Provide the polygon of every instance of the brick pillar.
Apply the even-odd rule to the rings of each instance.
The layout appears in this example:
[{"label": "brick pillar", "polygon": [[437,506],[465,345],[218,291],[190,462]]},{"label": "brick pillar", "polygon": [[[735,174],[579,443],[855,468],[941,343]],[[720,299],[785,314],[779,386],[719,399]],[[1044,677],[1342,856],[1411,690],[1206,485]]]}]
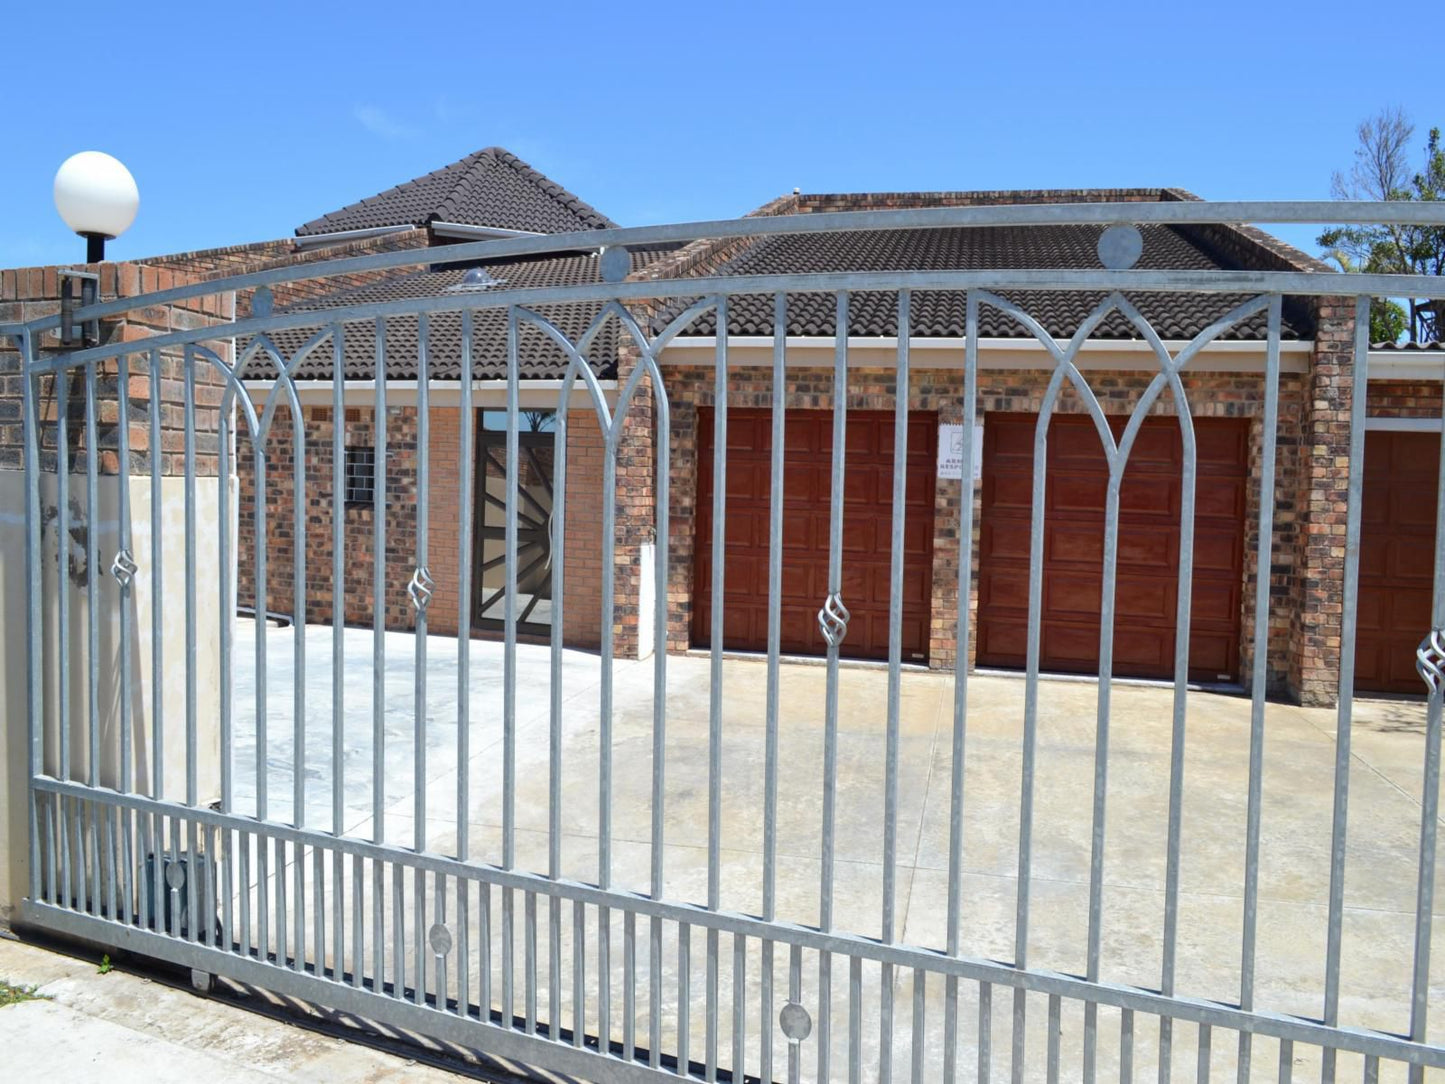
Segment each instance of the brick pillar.
[{"label": "brick pillar", "polygon": [[1350,414],[1353,392],[1354,301],[1350,298],[1323,298],[1318,301],[1315,346],[1308,375],[1300,455],[1299,529],[1296,538],[1296,593],[1291,624],[1289,686],[1291,694],[1308,706],[1330,706],[1336,702],[1341,646],[1346,527],[1348,506]]}]

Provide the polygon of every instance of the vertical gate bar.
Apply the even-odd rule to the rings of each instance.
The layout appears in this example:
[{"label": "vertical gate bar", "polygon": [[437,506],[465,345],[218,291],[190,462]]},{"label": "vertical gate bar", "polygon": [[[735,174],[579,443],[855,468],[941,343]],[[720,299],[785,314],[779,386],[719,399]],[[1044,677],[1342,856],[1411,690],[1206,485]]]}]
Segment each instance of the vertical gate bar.
[{"label": "vertical gate bar", "polygon": [[[777,830],[782,558],[782,539],[785,492],[784,453],[785,449],[787,297],[783,292],[774,295],[774,338],[773,347],[769,530],[767,686],[765,737],[762,918],[772,922],[776,916],[776,844]],[[760,1027],[760,1079],[771,1082],[773,1067],[773,941],[762,941]]]},{"label": "vertical gate bar", "polygon": [[[802,953],[800,945],[794,944],[790,946],[789,957],[788,1002],[794,1004],[800,1004],[802,997]],[[790,1039],[788,1043],[787,1072],[788,1084],[800,1084],[801,1068],[801,1044]]]},{"label": "vertical gate bar", "polygon": [[[505,557],[503,755],[503,869],[512,869],[515,861],[516,671],[518,492],[520,462],[518,431],[519,390],[518,342],[518,319],[516,306],[509,306],[507,317],[507,388]],[[509,886],[501,889],[502,930],[502,1009],[505,1026],[512,1029],[514,1023],[513,979],[514,893]]]},{"label": "vertical gate bar", "polygon": [[469,877],[459,875],[456,879],[456,896],[457,932],[456,936],[457,982],[457,1016],[470,1017],[471,992],[470,987],[470,962],[471,958],[469,932],[470,924]]},{"label": "vertical gate bar", "polygon": [[186,722],[186,804],[194,808],[198,803],[198,776],[197,689],[198,666],[196,644],[196,464],[194,347],[187,344],[182,356],[185,532],[184,564],[185,661],[186,669],[185,700]]},{"label": "vertical gate bar", "polygon": [[572,1044],[580,1049],[585,1044],[586,1030],[585,948],[586,942],[585,909],[581,900],[574,900],[572,910],[573,925],[572,1024]]},{"label": "vertical gate bar", "polygon": [[[161,416],[162,388],[159,350],[153,347],[149,354],[149,429],[151,549],[149,576],[151,592],[151,796],[158,799],[164,796],[163,691],[163,656],[161,635],[163,626],[163,569],[161,556],[162,520],[162,485]],[[258,538],[264,525],[264,504],[258,500],[257,522]],[[263,735],[264,720],[258,702],[258,743]],[[264,688],[264,668],[258,664],[257,675],[258,688]],[[263,475],[258,472],[256,485],[259,496]],[[63,696],[66,688],[63,682],[60,690]],[[65,728],[62,724],[61,737],[65,738]],[[262,568],[258,565],[257,575],[261,576]],[[60,602],[66,604],[63,593]]]},{"label": "vertical gate bar", "polygon": [[387,956],[385,934],[385,899],[384,886],[385,868],[381,858],[376,858],[372,864],[372,986],[373,992],[379,995],[384,994]]},{"label": "vertical gate bar", "polygon": [[[345,720],[344,707],[345,677],[345,596],[346,592],[345,487],[345,409],[344,327],[338,323],[332,325],[332,494],[331,522],[332,538],[332,832],[339,837],[344,831]],[[337,891],[337,908],[341,907],[340,895]]]},{"label": "vertical gate bar", "polygon": [[484,1023],[490,1023],[492,1010],[491,955],[491,884],[484,880],[478,883],[479,996],[480,1010],[479,1018]]},{"label": "vertical gate bar", "polygon": [[[312,893],[314,972],[317,977],[325,977],[327,948],[325,934],[325,849],[320,846],[313,846],[313,884]],[[341,961],[337,956],[335,974],[339,977],[341,970]],[[336,899],[333,904],[339,911],[340,901]]]},{"label": "vertical gate bar", "polygon": [[199,916],[199,907],[201,900],[201,894],[197,885],[197,879],[201,874],[200,825],[187,818],[184,823],[185,834],[186,888],[185,886],[188,924],[189,928],[185,931],[190,940],[200,943],[202,923]]},{"label": "vertical gate bar", "polygon": [[[1424,1044],[1427,1036],[1437,845],[1441,764],[1442,717],[1445,713],[1445,687],[1438,679],[1430,683],[1425,738],[1412,984],[1410,1034],[1412,1040]],[[1445,629],[1445,408],[1442,408],[1436,501],[1435,552],[1430,629]],[[1423,1084],[1424,1066],[1412,1065],[1409,1070],[1412,1084]]]},{"label": "vertical gate bar", "polygon": [[[977,422],[978,298],[971,290],[966,296],[964,391],[962,409],[963,438],[958,541],[959,549],[954,669],[954,692],[950,784],[949,845],[946,949],[954,957],[960,953],[965,767],[969,663],[968,658],[972,632],[971,617],[974,482],[973,437]],[[949,975],[945,988],[944,1084],[955,1084],[957,1069],[958,978]]]},{"label": "vertical gate bar", "polygon": [[[560,396],[555,416],[553,443],[553,509],[550,530],[552,617],[549,633],[548,802],[548,876],[555,881],[561,874],[563,635],[564,622],[567,461],[571,384],[564,381],[564,393]],[[559,1038],[561,1022],[561,900],[548,893],[548,1035],[555,1040]],[[657,826],[657,814],[654,808],[654,832]]]},{"label": "vertical gate bar", "polygon": [[258,831],[256,837],[257,859],[257,923],[258,945],[262,962],[269,960],[270,954],[270,854],[267,838]]},{"label": "vertical gate bar", "polygon": [[1290,1084],[1292,1079],[1293,1061],[1293,1041],[1286,1039],[1280,1040],[1278,1071],[1278,1084]]},{"label": "vertical gate bar", "polygon": [[851,956],[849,960],[849,1003],[848,1058],[848,1084],[860,1084],[862,1077],[862,1045],[861,1041],[863,1024],[862,1013],[862,958],[857,956]]},{"label": "vertical gate bar", "polygon": [[117,921],[117,898],[116,879],[115,838],[113,831],[113,815],[119,812],[115,807],[103,804],[95,807],[101,818],[101,875],[105,888],[105,916],[112,921]]},{"label": "vertical gate bar", "polygon": [[978,1012],[979,1016],[977,1051],[977,1080],[985,1084],[992,1080],[991,1063],[992,1031],[992,984],[984,982],[980,983]]},{"label": "vertical gate bar", "polygon": [[1130,1009],[1123,1009],[1121,1013],[1120,1030],[1120,1084],[1132,1084],[1133,1076],[1134,1030],[1134,1012]]},{"label": "vertical gate bar", "polygon": [[[413,729],[414,849],[419,853],[426,849],[427,835],[427,642],[429,594],[424,593],[414,599],[415,619],[413,639],[415,652],[414,673],[414,712]],[[414,583],[423,575],[428,576],[428,543],[430,492],[430,452],[428,341],[429,325],[425,312],[417,315],[418,329],[417,437],[415,562]],[[429,592],[430,586],[423,580],[422,591]],[[418,881],[418,897],[422,890]]]},{"label": "vertical gate bar", "polygon": [[220,945],[217,934],[218,909],[216,896],[218,885],[217,881],[219,874],[219,851],[216,828],[204,824],[201,828],[205,842],[205,851],[209,860],[206,865],[205,879],[202,886],[203,902],[202,922],[198,922],[202,929],[202,942],[207,945]]},{"label": "vertical gate bar", "polygon": [[[1015,932],[1015,967],[1026,968],[1030,909],[1033,810],[1035,781],[1042,614],[1043,544],[1048,426],[1052,409],[1039,415],[1034,437],[1030,540],[1029,605],[1026,659],[1025,707],[1021,749],[1020,819]],[[1027,996],[1021,987],[1013,991],[1013,1022],[1011,1078],[1013,1084],[1022,1084]]]},{"label": "vertical gate bar", "polygon": [[[1242,942],[1241,953],[1240,1008],[1246,1011],[1253,1011],[1255,973],[1264,744],[1264,721],[1268,672],[1270,604],[1271,600],[1277,443],[1282,297],[1277,294],[1270,296],[1265,381],[1265,409],[1262,426],[1254,621],[1252,638],[1251,707]],[[1252,1032],[1240,1030],[1237,1066],[1237,1084],[1248,1084],[1252,1059]]]},{"label": "vertical gate bar", "polygon": [[[830,529],[828,587],[830,600],[841,598],[844,460],[846,449],[848,334],[849,295],[841,290],[836,297],[830,504]],[[832,927],[836,804],[839,650],[842,635],[846,635],[846,623],[841,634],[835,634],[828,645],[826,677],[820,896],[820,929],[829,932]],[[831,1017],[831,955],[825,950],[819,952],[818,1027],[818,1080],[829,1080]]]},{"label": "vertical gate bar", "polygon": [[744,1076],[746,1041],[746,938],[743,934],[733,934],[733,963],[732,976],[733,998],[732,1047],[730,1080],[741,1081]]},{"label": "vertical gate bar", "polygon": [[[46,833],[44,853],[46,869],[45,874],[45,899],[52,904],[59,904],[56,873],[57,851],[59,850],[57,796],[51,795],[44,799],[44,825]],[[140,880],[142,888],[142,898],[144,899],[146,881],[143,876]],[[142,916],[151,913],[142,905]]]},{"label": "vertical gate bar", "polygon": [[[405,891],[404,868],[398,861],[391,864],[391,896],[393,947],[393,978],[392,997],[397,1000],[405,1000],[407,973],[407,957],[405,935]],[[420,922],[421,914],[415,918]]]},{"label": "vertical gate bar", "polygon": [[[134,571],[119,586],[120,668],[120,704],[119,769],[116,789],[126,794],[132,789],[133,757],[131,725],[133,721],[131,697],[133,693],[132,654],[133,617],[132,612]],[[133,557],[130,512],[131,472],[129,430],[130,421],[129,382],[129,354],[121,353],[117,358],[117,384],[118,406],[117,429],[118,451],[117,485],[118,493],[118,550]],[[227,748],[229,716],[227,697],[228,690],[226,668],[228,641],[222,638],[221,702],[223,747]],[[128,854],[132,843],[131,821],[128,815],[123,819],[125,844]],[[222,760],[223,801],[227,794],[224,784],[229,781],[227,757]],[[225,550],[221,559],[225,568]]]},{"label": "vertical gate bar", "polygon": [[501,918],[501,1007],[505,1024],[509,1028],[515,1027],[515,1008],[514,991],[515,969],[514,888],[504,885],[500,890]]},{"label": "vertical gate bar", "polygon": [[1378,1058],[1372,1055],[1367,1055],[1364,1060],[1363,1078],[1363,1084],[1378,1084],[1378,1073],[1379,1067]]},{"label": "vertical gate bar", "polygon": [[[38,391],[37,378],[31,374],[31,339],[28,332],[21,332],[15,339],[20,355],[23,378],[23,426],[26,504],[25,511],[26,546],[27,678],[27,736],[29,763],[27,790],[27,818],[29,849],[29,889],[32,899],[41,898],[42,851],[39,841],[40,818],[34,780],[44,773],[44,708],[43,695],[45,638],[42,599],[44,593],[42,564],[40,427],[37,409]],[[46,864],[53,870],[54,836],[49,834],[45,851]],[[45,900],[55,903],[53,871],[45,888]],[[63,449],[57,448],[57,456],[63,455]]]},{"label": "vertical gate bar", "polygon": [[[220,657],[218,670],[220,702],[219,706],[221,761],[220,765],[221,811],[233,813],[234,787],[232,756],[234,676],[233,670],[234,624],[236,613],[236,587],[232,573],[231,500],[230,480],[232,469],[232,454],[240,451],[232,445],[234,406],[227,410],[224,396],[217,412],[217,529],[219,628]],[[121,433],[123,441],[127,437],[129,413],[123,398]],[[129,467],[121,483],[129,489]],[[123,515],[123,530],[128,531],[127,515]],[[122,610],[123,621],[128,614],[128,607]],[[122,460],[128,463],[128,454],[122,453]],[[123,646],[129,637],[123,636]]]},{"label": "vertical gate bar", "polygon": [[[665,386],[659,375],[652,388],[655,408],[656,433],[654,553],[655,599],[653,661],[653,736],[651,855],[651,890],[654,898],[662,899],[664,874],[665,784],[668,638],[670,613],[669,588],[671,569],[670,528],[671,432],[670,405]],[[661,986],[660,964],[662,931],[660,918],[654,918],[651,926],[655,952],[649,956],[653,986]],[[660,1064],[659,1042],[660,1029],[654,1018],[650,1026],[650,1062],[655,1069]],[[660,999],[653,1001],[660,1010]],[[560,531],[563,521],[557,519]]]},{"label": "vertical gate bar", "polygon": [[234,835],[230,828],[224,827],[219,830],[220,840],[219,856],[221,871],[221,947],[228,952],[234,951],[234,894],[235,890],[233,865]]},{"label": "vertical gate bar", "polygon": [[[365,985],[365,860],[359,853],[352,858],[352,985],[359,989]],[[379,987],[374,974],[372,988],[375,992],[379,992]]]},{"label": "vertical gate bar", "polygon": [[[1184,455],[1181,476],[1180,498],[1181,502],[1171,740],[1169,806],[1166,852],[1165,904],[1160,991],[1171,997],[1174,991],[1178,932],[1178,898],[1179,894],[1189,662],[1189,631],[1191,624],[1197,457],[1196,441],[1188,403],[1182,398],[1176,403]],[[1159,1080],[1166,1080],[1170,1069],[1174,1019],[1165,1016],[1160,1023]]]},{"label": "vertical gate bar", "polygon": [[[293,544],[292,548],[293,626],[293,720],[292,823],[299,827],[306,823],[305,803],[306,787],[305,639],[307,619],[307,567],[306,558],[309,509],[306,490],[306,442],[305,421],[299,399],[293,395],[291,406],[293,475],[292,486]],[[296,898],[298,923],[304,915],[300,855],[298,850]],[[302,940],[298,926],[297,957],[304,956]]]},{"label": "vertical gate bar", "polygon": [[337,850],[332,852],[331,872],[332,876],[332,948],[334,963],[333,980],[339,982],[344,981],[345,968],[345,921],[346,911],[344,894],[345,874],[345,854]]},{"label": "vertical gate bar", "polygon": [[524,975],[525,1031],[526,1035],[535,1035],[537,1030],[537,903],[535,892],[526,892],[524,898]]},{"label": "vertical gate bar", "polygon": [[[87,718],[87,783],[94,789],[100,782],[99,595],[99,534],[100,530],[98,486],[99,456],[96,416],[96,363],[88,362],[85,369],[86,518],[84,567],[87,599],[86,648]],[[89,809],[89,841],[91,864],[91,912],[99,909],[101,885],[100,833],[95,821],[99,810],[92,805]]]},{"label": "vertical gate bar", "polygon": [[[255,550],[255,583],[253,640],[255,676],[256,753],[255,758],[256,790],[256,818],[263,821],[267,819],[269,774],[267,757],[268,741],[266,613],[268,608],[267,571],[268,534],[267,530],[266,461],[261,437],[252,432],[253,467],[256,477],[254,498]],[[153,533],[158,539],[160,527],[158,518],[160,505],[158,499],[152,506],[157,519],[153,527]],[[155,579],[155,598],[160,599],[160,578],[158,574]],[[155,680],[160,682],[160,670],[157,665]],[[160,747],[158,743],[155,756],[160,757]],[[157,479],[154,493],[160,492]],[[153,439],[159,440],[158,434],[153,434]]]},{"label": "vertical gate bar", "polygon": [[[238,938],[241,954],[245,956],[251,956],[252,936],[251,915],[250,834],[244,830],[238,832],[237,849],[239,893],[238,906]],[[159,898],[155,909],[159,910]]]},{"label": "vertical gate bar", "polygon": [[[1049,995],[1047,1006],[1048,1015],[1046,1043],[1046,1068],[1047,1080],[1052,1084],[1057,1084],[1059,1078],[1060,1062],[1061,1014],[1061,998],[1057,995]],[[1086,1072],[1094,1067],[1086,1060]],[[1086,1002],[1085,1008],[1094,1007],[1094,1003]],[[1089,1057],[1086,1049],[1086,1059]]]},{"label": "vertical gate bar", "polygon": [[[886,714],[881,937],[886,944],[895,939],[900,685],[904,512],[907,476],[911,296],[908,290],[898,291],[898,339],[896,363],[890,556],[888,685]],[[880,1019],[880,1084],[891,1081],[893,1014],[893,965],[886,963],[882,967]]]},{"label": "vertical gate bar", "polygon": [[1205,1084],[1210,1079],[1211,1045],[1212,1028],[1206,1024],[1200,1024],[1198,1030],[1198,1039],[1196,1080],[1197,1084]]},{"label": "vertical gate bar", "polygon": [[[168,818],[162,817],[158,819],[160,827],[160,839],[163,847],[165,842],[167,819],[169,824],[169,851],[167,872],[172,868],[178,868],[180,859],[180,825],[175,817]],[[180,922],[181,908],[180,888],[171,884],[167,876],[164,882],[168,888],[169,913],[168,934],[173,938],[179,938],[181,934]],[[185,881],[190,882],[193,878],[186,876]]]},{"label": "vertical gate bar", "polygon": [[912,1051],[911,1078],[912,1084],[924,1084],[925,1077],[923,1069],[925,1052],[926,996],[926,971],[920,968],[914,968],[913,975],[912,1034]]},{"label": "vertical gate bar", "polygon": [[[726,543],[726,499],[728,414],[727,298],[719,297],[717,304],[717,328],[714,370],[713,498],[711,593],[708,762],[708,862],[707,891],[708,907],[716,911],[720,903],[723,643],[724,638]],[[718,935],[715,928],[708,928],[706,940],[707,961],[706,982],[705,1078],[711,1084],[717,1080],[718,1006]]]},{"label": "vertical gate bar", "polygon": [[[458,594],[457,775],[456,818],[457,857],[465,862],[469,853],[470,773],[470,653],[473,608],[472,589],[474,493],[473,488],[475,416],[473,401],[473,376],[472,349],[474,312],[469,309],[462,311],[460,443],[459,493]],[[464,984],[466,972],[464,967],[458,974]],[[459,891],[464,894],[463,882],[459,882]],[[463,903],[460,915],[467,914]]]},{"label": "vertical gate bar", "polygon": [[[1331,1027],[1338,1026],[1340,968],[1352,718],[1355,666],[1355,633],[1358,605],[1358,574],[1368,370],[1370,297],[1356,297],[1351,393],[1348,501],[1341,629],[1334,787],[1323,1023]],[[1327,1046],[1323,1051],[1322,1084],[1334,1084],[1336,1049]]]},{"label": "vertical gate bar", "polygon": [[623,915],[623,1020],[622,1057],[630,1062],[636,1059],[635,1038],[636,992],[636,913],[628,909]]},{"label": "vertical gate bar", "polygon": [[291,954],[288,943],[289,937],[288,929],[291,909],[288,897],[287,879],[288,869],[286,842],[283,838],[278,837],[273,840],[275,851],[275,878],[274,883],[275,905],[276,962],[278,967],[286,968],[291,958]]},{"label": "vertical gate bar", "polygon": [[[373,470],[373,570],[372,585],[373,637],[372,709],[373,719],[372,760],[372,794],[373,840],[379,844],[385,840],[385,644],[386,622],[386,521],[388,509],[387,407],[386,392],[387,375],[385,357],[386,321],[378,316],[375,321],[375,354],[373,424],[374,465]],[[381,982],[382,937],[378,919],[377,941],[378,965],[378,982]],[[376,909],[381,910],[381,879],[379,871],[373,886],[377,894]]]},{"label": "vertical gate bar", "polygon": [[[59,761],[57,776],[65,781],[72,778],[71,734],[69,673],[71,544],[70,502],[69,369],[63,368],[55,373],[57,474],[56,535],[59,555],[57,576],[58,602],[58,674],[63,677],[58,682]],[[68,906],[72,897],[70,892],[69,831],[65,829],[66,848],[62,853],[63,892]]]},{"label": "vertical gate bar", "polygon": [[[449,990],[447,952],[437,950],[428,943],[433,952],[435,967],[435,982],[434,987],[435,1003],[434,1007],[439,1011],[444,1012],[448,1010]],[[446,875],[437,870],[433,879],[434,911],[434,923],[445,929],[447,916],[446,897]],[[464,912],[460,917],[464,918]]]},{"label": "vertical gate bar", "polygon": [[691,928],[689,924],[678,923],[678,1001],[677,1016],[678,1024],[676,1073],[681,1076],[688,1076],[690,1069],[690,1046]]}]

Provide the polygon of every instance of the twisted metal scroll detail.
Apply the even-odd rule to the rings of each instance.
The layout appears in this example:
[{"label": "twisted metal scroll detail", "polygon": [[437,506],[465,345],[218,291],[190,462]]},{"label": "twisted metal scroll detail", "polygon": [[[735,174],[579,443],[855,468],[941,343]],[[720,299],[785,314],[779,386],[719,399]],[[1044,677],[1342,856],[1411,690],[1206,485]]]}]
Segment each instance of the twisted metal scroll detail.
[{"label": "twisted metal scroll detail", "polygon": [[1445,682],[1445,628],[1436,628],[1422,641],[1416,652],[1416,668],[1432,694],[1438,693]]},{"label": "twisted metal scroll detail", "polygon": [[129,588],[138,569],[138,566],[128,549],[122,548],[117,553],[109,569],[110,573],[124,591]]},{"label": "twisted metal scroll detail", "polygon": [[407,586],[407,592],[416,611],[420,614],[424,614],[434,594],[435,582],[426,567],[418,567],[414,572]]},{"label": "twisted metal scroll detail", "polygon": [[847,629],[851,615],[838,592],[829,595],[817,616],[821,633],[830,648],[837,648],[846,637]]}]

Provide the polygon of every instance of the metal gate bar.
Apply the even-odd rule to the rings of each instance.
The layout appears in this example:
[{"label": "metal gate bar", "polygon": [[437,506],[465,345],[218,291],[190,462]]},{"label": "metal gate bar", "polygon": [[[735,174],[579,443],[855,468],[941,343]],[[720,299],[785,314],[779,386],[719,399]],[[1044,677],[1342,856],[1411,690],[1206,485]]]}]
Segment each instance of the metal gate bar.
[{"label": "metal gate bar", "polygon": [[[34,336],[58,318],[8,330],[20,344],[25,376],[30,713],[30,922],[225,975],[590,1080],[740,1079],[754,1050],[762,1079],[772,1080],[781,1030],[788,1081],[835,1078],[833,1028],[842,1025],[849,1081],[864,1079],[864,1041],[876,974],[880,1081],[890,1081],[904,1035],[912,1080],[928,1080],[930,974],[942,979],[942,1077],[958,1078],[961,997],[978,1005],[974,1032],[980,1079],[992,1079],[996,1025],[1010,1030],[1010,1078],[1065,1074],[1061,1035],[1081,1011],[1084,1080],[1094,1080],[1102,1027],[1118,1013],[1120,1079],[1132,1079],[1142,1016],[1158,1030],[1158,1078],[1171,1079],[1177,1019],[1194,1028],[1195,1074],[1208,1079],[1221,1029],[1238,1033],[1237,1078],[1251,1080],[1255,1035],[1277,1042],[1279,1079],[1290,1079],[1296,1043],[1320,1050],[1322,1080],[1335,1080],[1340,1051],[1376,1080],[1381,1059],[1422,1081],[1427,1067],[1445,1068],[1445,1047],[1428,1042],[1430,940],[1437,849],[1445,547],[1436,546],[1433,635],[1418,658],[1428,691],[1408,1036],[1344,1026],[1339,1020],[1370,293],[1438,296],[1439,283],[1419,276],[1115,271],[861,272],[589,283],[272,314],[259,292],[252,316],[225,329],[252,343],[231,363],[206,344],[218,337],[216,326],[41,357]],[[965,953],[962,873],[973,528],[970,482],[958,518],[958,618],[950,744],[947,932],[941,949],[897,938],[901,647],[913,293],[962,292],[966,309],[962,415],[970,431],[977,415],[979,305],[1013,319],[1052,357],[1052,371],[1035,430],[1013,962]],[[1283,294],[1355,297],[1343,635],[1334,781],[1322,1020],[1255,1007],[1266,690]],[[1197,448],[1182,372],[1203,346],[1246,318],[1267,317],[1239,994],[1236,1006],[1176,992]],[[634,401],[653,412],[656,552],[654,632],[667,644],[671,441],[667,388],[657,356],[673,338],[708,311],[716,321],[705,902],[669,898],[665,875],[667,651],[653,657],[648,893],[614,883],[614,728],[618,459]],[[455,847],[433,850],[429,715],[430,318],[460,314],[463,416],[470,419],[474,313],[505,310],[506,378],[506,595],[501,718],[501,863],[471,857],[470,572],[463,565],[458,638]],[[562,847],[565,546],[554,546],[547,702],[547,874],[518,863],[519,338],[524,328],[551,338],[569,358],[556,413],[555,522],[565,524],[570,395],[579,380],[593,401],[604,454],[595,885],[566,878]],[[1133,442],[1159,394],[1171,392],[1183,448],[1161,975],[1157,992],[1103,978],[1103,917],[1120,490]],[[1092,416],[1108,462],[1084,973],[1075,977],[1029,964],[1035,797],[1038,780],[1047,426],[1066,384]],[[857,293],[897,293],[879,938],[835,928],[841,659],[850,614],[843,596],[850,303]],[[826,644],[819,881],[815,927],[778,917],[782,540],[788,294],[833,294],[835,317],[827,593],[818,616]],[[724,909],[725,569],[730,297],[760,293],[774,297],[761,913],[758,917]],[[344,325],[373,321],[375,333],[371,825],[346,823],[345,734]],[[418,326],[414,570],[406,586],[414,611],[410,847],[387,841],[388,514],[410,511],[390,489],[386,320],[414,316]],[[293,373],[310,351],[330,343],[333,375],[330,832],[307,819],[306,427]],[[868,212],[586,234],[584,247],[835,230],[1046,223],[1308,221],[1309,205],[1183,204]],[[276,818],[269,802],[266,453],[277,408],[291,414],[293,646],[290,818]],[[216,551],[220,554],[221,805],[215,812],[201,803],[198,683],[199,367],[219,382]],[[165,773],[161,407],[167,382],[181,384],[185,642],[183,802]],[[254,816],[240,811],[230,762],[235,730],[229,479],[241,439],[252,443],[255,596]],[[152,603],[149,787],[132,748],[130,354],[148,359]],[[116,558],[108,565],[121,603],[121,738],[113,774],[102,741],[99,393],[113,361],[120,411]],[[1139,331],[1160,366],[1117,439],[1075,360],[1085,341],[1117,311]],[[47,660],[71,670],[71,379],[83,379],[85,714],[74,711],[68,679],[54,693],[56,755],[49,763]],[[1124,294],[1187,291],[1251,296],[1174,354]],[[55,397],[57,638],[52,641],[41,607],[44,587],[41,381],[49,380]],[[1008,293],[1033,289],[1109,291],[1067,343],[1059,343]],[[92,306],[76,318],[94,319],[139,305],[317,277],[318,266],[278,270]],[[604,322],[615,321],[637,361],[610,409],[587,359]],[[1331,204],[1328,218],[1445,225],[1445,208]],[[578,235],[451,246],[440,262],[568,249]],[[458,533],[461,554],[471,553],[474,436],[464,424]],[[581,337],[570,340],[537,306],[596,301],[602,309]],[[675,299],[683,309],[650,337],[623,302]],[[415,252],[334,261],[320,271],[334,274],[415,262]],[[268,364],[278,379],[259,419],[241,380]],[[787,945],[787,1002],[774,1017],[775,946]],[[286,358],[272,332],[318,329]],[[847,963],[846,1001],[833,1002],[834,956]],[[1013,989],[1011,1014],[993,1012],[994,987]],[[646,972],[645,1047],[640,1044],[638,983]],[[1437,497],[1437,533],[1445,534],[1445,468]],[[694,1055],[690,1015],[699,1003],[701,1061]],[[72,747],[72,723],[84,734],[85,773]],[[693,937],[706,944],[695,991]],[[963,478],[972,479],[973,442],[965,441]]]}]

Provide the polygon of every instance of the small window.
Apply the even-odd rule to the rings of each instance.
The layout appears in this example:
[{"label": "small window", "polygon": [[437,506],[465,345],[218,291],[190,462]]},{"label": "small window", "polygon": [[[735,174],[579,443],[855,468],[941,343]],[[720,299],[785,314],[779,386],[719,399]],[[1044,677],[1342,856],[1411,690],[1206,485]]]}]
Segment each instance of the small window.
[{"label": "small window", "polygon": [[347,506],[373,506],[375,502],[375,449],[368,447],[346,447],[345,452],[344,501]]}]

